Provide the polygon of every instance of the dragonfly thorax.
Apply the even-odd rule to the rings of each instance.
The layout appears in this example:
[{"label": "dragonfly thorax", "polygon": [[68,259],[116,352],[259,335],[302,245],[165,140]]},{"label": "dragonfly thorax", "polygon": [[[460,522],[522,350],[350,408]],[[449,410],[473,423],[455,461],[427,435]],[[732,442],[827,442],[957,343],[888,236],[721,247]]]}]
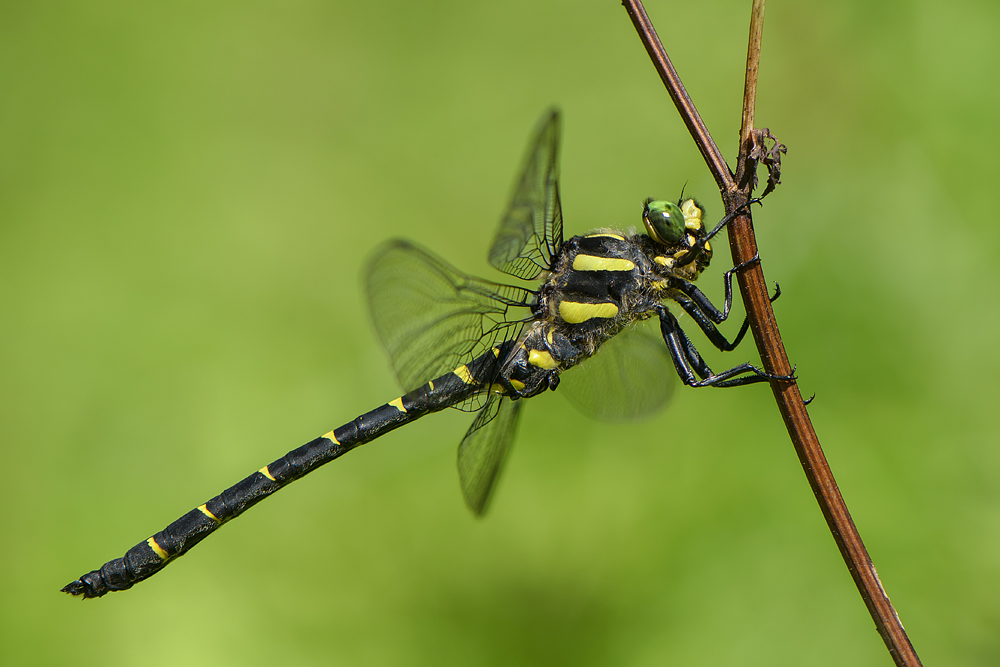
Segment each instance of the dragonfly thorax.
[{"label": "dragonfly thorax", "polygon": [[[566,240],[540,288],[533,319],[500,372],[512,396],[527,397],[557,386],[559,374],[595,354],[601,345],[636,320],[648,318],[655,307],[675,290],[678,281],[692,281],[709,263],[711,252],[709,245],[698,251],[693,248],[705,235],[701,209],[691,198],[680,203],[647,201],[643,212],[648,230],[657,210],[667,211],[668,216],[659,216],[660,223],[672,216],[677,223],[677,238],[671,243],[662,243],[663,235],[627,234],[614,230],[600,230]],[[699,254],[684,264],[683,259],[691,251]]]}]

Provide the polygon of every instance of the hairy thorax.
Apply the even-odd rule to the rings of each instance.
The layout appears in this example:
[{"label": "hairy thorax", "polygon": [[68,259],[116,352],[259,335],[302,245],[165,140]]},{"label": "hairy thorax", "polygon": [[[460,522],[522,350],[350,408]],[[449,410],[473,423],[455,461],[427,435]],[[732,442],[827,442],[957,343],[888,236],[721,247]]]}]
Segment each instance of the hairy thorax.
[{"label": "hairy thorax", "polygon": [[518,397],[527,397],[557,386],[561,372],[574,366],[595,353],[601,345],[633,322],[648,318],[661,301],[668,299],[678,280],[692,280],[707,264],[706,260],[675,267],[677,260],[686,252],[687,241],[674,248],[655,243],[645,234],[629,235],[613,230],[601,230],[565,241],[557,261],[541,286],[532,321],[501,370],[498,391]]}]

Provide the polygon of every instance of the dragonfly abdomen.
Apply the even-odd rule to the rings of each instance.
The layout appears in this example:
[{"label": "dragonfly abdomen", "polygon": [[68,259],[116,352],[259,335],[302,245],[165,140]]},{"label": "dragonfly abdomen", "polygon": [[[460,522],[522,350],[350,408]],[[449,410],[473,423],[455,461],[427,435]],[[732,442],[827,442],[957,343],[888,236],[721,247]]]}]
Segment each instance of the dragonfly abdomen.
[{"label": "dragonfly abdomen", "polygon": [[460,403],[482,387],[483,372],[496,365],[497,354],[490,350],[471,363],[462,366],[307,443],[289,452],[181,517],[153,536],[129,549],[123,557],[112,560],[64,587],[62,591],[86,598],[100,597],[110,592],[125,590],[155,574],[224,524],[293,481],[349,451],[422,416]]}]

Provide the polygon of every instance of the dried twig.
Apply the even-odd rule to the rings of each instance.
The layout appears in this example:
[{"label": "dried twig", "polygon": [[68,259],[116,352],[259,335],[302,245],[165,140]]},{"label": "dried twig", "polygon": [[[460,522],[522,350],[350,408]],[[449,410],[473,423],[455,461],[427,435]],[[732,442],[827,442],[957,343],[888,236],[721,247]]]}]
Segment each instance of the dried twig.
[{"label": "dried twig", "polygon": [[[765,0],[753,0],[737,173],[732,173],[687,94],[639,0],[623,0],[623,4],[670,95],[717,182],[728,215],[746,205],[756,182],[755,174],[758,163],[768,167],[769,177],[765,194],[780,182],[780,155],[784,147],[777,143],[769,150],[763,145],[770,132],[754,130],[754,109]],[[921,664],[885,592],[836,483],[812,425],[795,381],[773,380],[771,387],[797,454],[829,527],[865,603],[895,663],[901,667],[916,667]],[[765,369],[775,375],[790,375],[793,370],[788,361],[768,296],[761,266],[758,261],[736,275],[751,325],[751,329]],[[729,235],[734,264],[743,264],[758,254],[752,222],[748,209],[729,224]]]}]

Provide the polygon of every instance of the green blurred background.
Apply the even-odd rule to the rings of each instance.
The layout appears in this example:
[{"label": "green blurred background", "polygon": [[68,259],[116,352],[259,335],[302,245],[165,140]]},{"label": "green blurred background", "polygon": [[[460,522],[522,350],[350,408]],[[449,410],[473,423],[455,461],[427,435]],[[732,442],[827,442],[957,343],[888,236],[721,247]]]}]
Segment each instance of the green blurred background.
[{"label": "green blurred background", "polygon": [[[399,393],[370,326],[359,282],[366,257],[384,239],[403,235],[434,249],[464,270],[497,279],[484,256],[534,122],[551,103],[564,109],[563,200],[568,235],[605,225],[635,226],[644,196],[676,197],[683,185],[721,216],[712,181],[617,2],[2,3],[0,16],[0,442],[3,448],[0,663],[22,665],[480,665],[891,665],[822,519],[766,386],[724,391],[678,389],[668,411],[641,424],[602,424],[583,419],[557,392],[531,400],[490,517],[476,522],[462,504],[453,460],[470,416],[451,410],[385,436],[260,505],[161,574],[126,593],[83,603],[57,591],[268,461]],[[925,665],[1000,664],[1000,388],[997,213],[1000,4],[990,1],[857,2],[770,2],[766,22],[757,118],[789,146],[783,185],[755,217],[765,274],[784,288],[777,315],[827,455],[882,578]],[[722,150],[735,155],[749,1],[650,2],[648,11]],[[728,254],[723,248],[702,287],[717,299]],[[718,367],[757,356],[748,344],[735,354],[708,357]]]}]

